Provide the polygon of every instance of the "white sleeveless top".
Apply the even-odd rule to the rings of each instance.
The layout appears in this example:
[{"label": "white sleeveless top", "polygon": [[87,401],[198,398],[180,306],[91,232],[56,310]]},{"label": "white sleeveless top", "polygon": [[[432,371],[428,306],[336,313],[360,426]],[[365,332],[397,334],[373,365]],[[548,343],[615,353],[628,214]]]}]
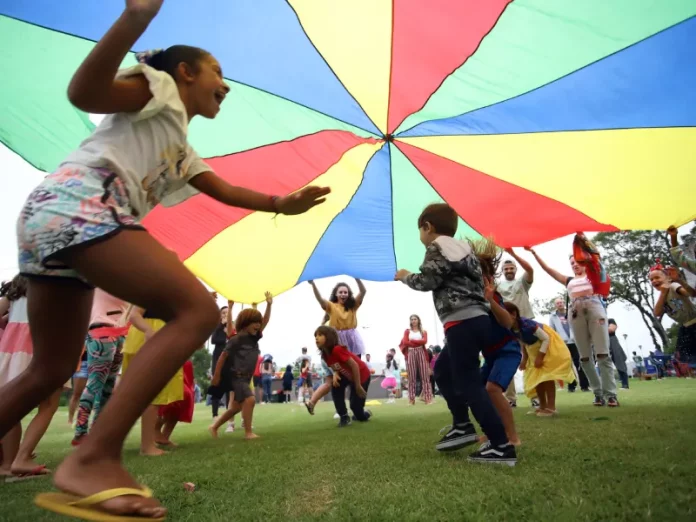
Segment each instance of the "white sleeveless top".
[{"label": "white sleeveless top", "polygon": [[578,296],[580,294],[591,295],[595,293],[591,283],[587,276],[578,278],[574,278],[569,281],[567,285],[567,288],[571,299]]}]

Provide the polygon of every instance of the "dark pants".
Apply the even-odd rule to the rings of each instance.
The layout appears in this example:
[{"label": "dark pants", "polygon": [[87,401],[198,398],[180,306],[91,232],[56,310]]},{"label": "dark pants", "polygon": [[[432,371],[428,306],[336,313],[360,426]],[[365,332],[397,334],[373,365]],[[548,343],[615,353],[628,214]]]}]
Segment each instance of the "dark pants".
[{"label": "dark pants", "polygon": [[[587,378],[581,366],[579,353],[577,347],[574,343],[567,344],[569,349],[573,363],[576,369],[580,382],[580,386],[582,390],[589,390],[589,383]],[[574,391],[578,384],[576,380],[575,382],[568,384],[568,388],[570,391]]]},{"label": "dark pants", "polygon": [[445,399],[453,417],[453,425],[470,423],[469,407],[492,445],[500,445],[508,443],[502,422],[481,381],[479,366],[479,354],[489,343],[491,331],[491,324],[489,316],[481,316],[461,322],[447,329],[446,334],[447,342],[435,364],[435,379],[441,394]]},{"label": "dark pants", "polygon": [[220,405],[224,404],[226,408],[229,408],[229,396],[226,392],[222,397],[211,396],[212,415],[214,419],[216,416],[217,418]]},{"label": "dark pants", "polygon": [[268,374],[264,374],[261,379],[263,390],[263,402],[271,402],[272,392],[272,375]]},{"label": "dark pants", "polygon": [[[360,398],[356,391],[355,385],[344,376],[341,376],[338,387],[332,387],[332,397],[336,412],[342,417],[348,415],[345,400],[346,388],[350,388],[350,395],[349,400],[350,404],[350,408],[357,421],[367,421],[369,417],[365,413],[364,409],[366,398]],[[367,392],[370,382],[369,378],[362,384],[362,388]]]},{"label": "dark pants", "polygon": [[617,370],[620,378],[622,388],[627,389],[629,388],[629,383],[628,376],[627,372]]}]

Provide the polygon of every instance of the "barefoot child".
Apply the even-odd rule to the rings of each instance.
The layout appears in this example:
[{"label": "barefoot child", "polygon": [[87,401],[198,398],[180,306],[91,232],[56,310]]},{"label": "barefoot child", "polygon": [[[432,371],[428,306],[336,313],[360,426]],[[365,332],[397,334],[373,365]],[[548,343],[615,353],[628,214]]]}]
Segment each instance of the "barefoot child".
[{"label": "barefoot child", "polygon": [[255,399],[250,387],[250,383],[257,364],[260,353],[258,343],[262,336],[262,332],[270,319],[272,300],[267,292],[267,304],[264,316],[257,310],[253,308],[241,310],[236,319],[236,328],[237,334],[229,340],[224,352],[220,355],[209,393],[214,397],[220,397],[225,393],[229,393],[230,407],[209,427],[209,431],[214,438],[218,436],[217,432],[222,425],[241,411],[244,425],[246,439],[250,440],[258,437],[252,430],[253,426],[252,421]]},{"label": "barefoot child", "polygon": [[61,494],[42,494],[35,501],[42,508],[94,519],[105,514],[162,520],[167,511],[152,497],[152,493],[126,471],[121,461],[124,438],[152,400],[197,349],[205,343],[217,324],[219,312],[208,291],[194,275],[143,228],[139,223],[157,204],[174,205],[199,191],[229,206],[271,213],[300,214],[323,202],[330,189],[310,186],[285,197],[273,197],[226,183],[205,164],[187,142],[189,121],[197,115],[215,118],[228,91],[219,62],[211,54],[199,48],[177,45],[165,50],[138,55],[141,64],[123,71],[117,69],[158,13],[163,0],[126,0],[124,12],[92,49],[71,80],[67,95],[73,105],[84,112],[106,114],[91,136],[31,193],[20,215],[18,226],[19,269],[28,279],[28,310],[35,355],[30,369],[0,390],[0,438],[35,407],[62,386],[75,371],[86,336],[95,286],[127,302],[140,306],[166,321],[166,325],[145,343],[88,437],[57,469],[53,479]]},{"label": "barefoot child", "polygon": [[436,382],[453,416],[453,421],[449,430],[436,446],[437,450],[456,450],[477,442],[478,437],[469,417],[469,407],[489,441],[468,457],[471,462],[493,463],[515,466],[517,459],[515,447],[509,443],[504,426],[482,383],[479,368],[479,355],[490,343],[492,330],[489,305],[484,296],[484,282],[480,263],[471,246],[466,242],[455,240],[458,216],[455,210],[447,204],[432,204],[425,208],[418,220],[420,240],[426,247],[426,254],[419,273],[413,273],[400,269],[394,279],[401,281],[413,289],[421,291],[431,291],[436,309],[445,329],[446,344],[437,361],[435,369]]},{"label": "barefoot child", "polygon": [[332,382],[332,396],[335,408],[340,418],[338,427],[345,427],[351,424],[351,418],[348,414],[345,402],[345,389],[350,387],[350,408],[353,413],[353,420],[364,422],[368,421],[373,414],[364,408],[370,381],[370,370],[363,361],[345,347],[338,344],[339,340],[338,333],[333,328],[326,326],[320,326],[315,332],[315,342],[321,353],[322,360],[331,368],[333,373]]},{"label": "barefoot child", "polygon": [[547,417],[556,415],[556,380],[567,382],[572,382],[577,378],[571,354],[569,350],[558,333],[548,326],[520,316],[520,312],[513,303],[505,303],[505,307],[514,320],[512,328],[522,343],[524,350],[520,368],[524,373],[524,382],[525,392],[528,397],[538,396],[539,406],[535,414],[540,417]]},{"label": "barefoot child", "polygon": [[155,429],[155,443],[160,446],[173,447],[178,446],[171,439],[171,435],[179,422],[190,423],[192,422],[195,405],[194,398],[194,370],[192,361],[188,360],[183,367],[183,399],[158,408],[158,417]]}]

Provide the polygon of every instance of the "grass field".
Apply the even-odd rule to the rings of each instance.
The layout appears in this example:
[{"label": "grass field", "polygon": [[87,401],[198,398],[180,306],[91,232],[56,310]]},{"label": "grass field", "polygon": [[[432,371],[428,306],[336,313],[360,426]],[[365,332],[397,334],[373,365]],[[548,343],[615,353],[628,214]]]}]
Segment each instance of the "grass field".
[{"label": "grass field", "polygon": [[[241,433],[227,434],[214,442],[206,432],[211,410],[198,405],[193,425],[181,425],[173,437],[181,446],[160,458],[139,458],[137,430],[128,442],[125,462],[141,482],[148,485],[170,510],[169,521],[279,520],[441,520],[451,521],[568,520],[577,521],[696,520],[696,380],[667,379],[661,382],[631,383],[631,390],[621,394],[622,408],[611,410],[591,407],[592,394],[559,392],[559,418],[527,417],[525,398],[515,416],[523,442],[517,467],[484,467],[465,461],[473,447],[451,454],[439,454],[433,449],[440,429],[451,421],[441,398],[436,405],[409,407],[403,402],[372,407],[374,418],[369,423],[338,430],[330,402],[321,404],[312,418],[301,405],[257,406],[254,425],[261,439],[245,443]],[[49,478],[0,485],[0,520],[14,522],[64,520],[32,506],[34,494],[52,489]],[[72,431],[62,408],[38,450],[40,461],[54,467],[69,450]],[[197,488],[192,494],[184,490],[183,482],[193,482]]]}]

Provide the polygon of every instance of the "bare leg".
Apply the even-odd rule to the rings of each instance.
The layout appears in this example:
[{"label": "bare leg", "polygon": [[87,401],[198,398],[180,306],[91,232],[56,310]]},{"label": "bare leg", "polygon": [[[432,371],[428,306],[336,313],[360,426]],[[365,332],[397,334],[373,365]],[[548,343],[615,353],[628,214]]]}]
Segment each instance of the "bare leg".
[{"label": "bare leg", "polygon": [[140,454],[144,456],[160,456],[166,453],[156,446],[156,428],[158,417],[158,406],[154,405],[150,405],[146,409],[141,418],[141,443]]},{"label": "bare leg", "polygon": [[492,382],[486,382],[486,389],[490,397],[502,420],[506,433],[509,442],[515,446],[520,446],[521,442],[516,431],[512,407],[505,395],[505,391],[498,385]]},{"label": "bare leg", "polygon": [[313,407],[330,392],[331,389],[332,377],[326,378],[324,383],[323,383],[315,390],[310,399],[310,403]]},{"label": "bare leg", "polygon": [[245,428],[245,439],[250,440],[260,437],[252,432],[252,423],[253,413],[255,405],[255,400],[253,396],[251,396],[244,400],[241,406],[242,416],[244,422]]},{"label": "bare leg", "polygon": [[550,381],[544,384],[546,385],[546,394],[547,410],[551,412],[556,412],[556,406],[555,402],[556,398],[556,389],[554,381]]},{"label": "bare leg", "polygon": [[170,438],[178,422],[176,415],[170,415],[163,417],[159,417],[156,428],[156,444],[172,447],[178,446],[170,440]]},{"label": "bare leg", "polygon": [[[56,470],[54,481],[59,490],[82,497],[114,488],[141,488],[140,484],[123,468],[121,461],[123,443],[129,431],[154,398],[184,363],[206,340],[218,323],[219,312],[208,291],[181,263],[175,256],[144,231],[125,230],[109,239],[65,252],[62,260],[104,291],[144,308],[168,323],[140,348],[118,385],[118,392],[113,395],[95,423],[89,436]],[[43,290],[42,296],[29,295],[30,319],[36,360],[37,353],[57,353],[56,346],[71,346],[73,351],[67,365],[70,369],[55,379],[53,389],[65,382],[74,368],[85,338],[91,305],[91,291],[88,300],[80,303],[79,314],[75,311],[76,290],[73,286],[71,295],[59,295],[56,283],[36,282]],[[100,508],[112,514],[159,518],[167,513],[156,500],[132,496],[123,496],[100,504]],[[7,423],[22,413],[19,407],[16,415],[7,414],[5,405],[26,400],[19,391],[13,401],[0,392],[0,422]],[[42,382],[42,374],[30,371],[28,379]],[[55,303],[62,303],[65,314],[56,314]],[[55,358],[59,368],[66,356],[64,352]],[[76,323],[75,315],[82,318]]]},{"label": "bare leg", "polygon": [[[14,474],[27,473],[37,467],[31,456],[43,436],[46,432],[59,405],[62,387],[54,392],[50,398],[40,403],[37,415],[32,419],[25,432],[24,437],[16,457],[12,465],[12,471]],[[46,469],[45,473],[50,473]]]},{"label": "bare leg", "polygon": [[222,425],[229,420],[234,418],[235,415],[241,411],[241,407],[238,402],[234,402],[234,393],[229,392],[229,398],[228,407],[231,402],[231,407],[229,407],[222,415],[218,417],[208,429],[213,438],[217,438],[217,432]]},{"label": "bare leg", "polygon": [[20,442],[21,442],[22,430],[21,424],[17,424],[8,432],[2,440],[2,460],[0,463],[0,476],[12,476],[12,464],[19,450]]},{"label": "bare leg", "polygon": [[73,378],[73,391],[69,405],[68,422],[71,426],[74,421],[74,417],[78,406],[80,398],[85,387],[87,382],[87,378]]}]

